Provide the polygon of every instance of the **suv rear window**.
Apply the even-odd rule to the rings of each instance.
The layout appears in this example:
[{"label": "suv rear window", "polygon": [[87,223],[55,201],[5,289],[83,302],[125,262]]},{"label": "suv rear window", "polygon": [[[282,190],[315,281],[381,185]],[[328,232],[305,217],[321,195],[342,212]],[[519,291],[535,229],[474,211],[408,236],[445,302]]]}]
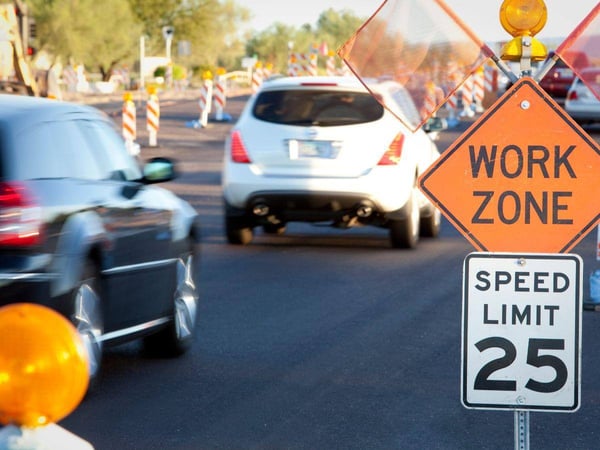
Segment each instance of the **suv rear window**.
[{"label": "suv rear window", "polygon": [[310,126],[314,125],[323,126],[333,126],[359,124],[375,121],[381,118],[384,112],[382,105],[369,93],[316,90],[283,90],[279,91],[266,91],[259,94],[253,108],[253,114],[257,119],[272,123]]}]

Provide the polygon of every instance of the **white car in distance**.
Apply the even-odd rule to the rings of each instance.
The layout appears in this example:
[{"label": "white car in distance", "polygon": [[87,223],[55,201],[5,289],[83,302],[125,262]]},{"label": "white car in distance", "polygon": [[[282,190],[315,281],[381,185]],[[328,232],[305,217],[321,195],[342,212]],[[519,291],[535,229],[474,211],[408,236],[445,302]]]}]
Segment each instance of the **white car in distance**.
[{"label": "white car in distance", "polygon": [[[417,188],[417,178],[440,156],[435,142],[422,128],[413,133],[382,104],[402,103],[404,112],[407,104],[414,106],[405,89],[397,83],[388,81],[376,86],[369,84],[370,89],[377,92],[377,100],[356,77],[283,77],[264,82],[256,93],[252,95],[226,140],[222,178],[226,238],[230,244],[247,244],[251,242],[255,228],[260,227],[265,233],[282,234],[290,221],[325,224],[341,228],[370,225],[389,229],[391,246],[395,248],[415,248],[420,236],[436,237],[440,230],[441,214]],[[418,114],[416,108],[408,113]]]},{"label": "white car in distance", "polygon": [[[564,106],[567,113],[576,121],[584,125],[600,122],[600,101],[588,87],[580,78],[576,77],[568,91]],[[582,71],[581,75],[587,82],[596,87],[597,93],[600,86],[600,68],[589,68]]]}]

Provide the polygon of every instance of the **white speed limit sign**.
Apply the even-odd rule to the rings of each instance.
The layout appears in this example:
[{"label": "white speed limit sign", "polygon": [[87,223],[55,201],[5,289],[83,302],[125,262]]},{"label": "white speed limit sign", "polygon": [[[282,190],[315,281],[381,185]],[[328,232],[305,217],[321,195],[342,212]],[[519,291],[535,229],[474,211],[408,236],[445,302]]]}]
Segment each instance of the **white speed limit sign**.
[{"label": "white speed limit sign", "polygon": [[580,401],[581,321],[582,301],[582,262],[579,256],[572,254],[537,254],[470,253],[464,263],[461,398],[464,406],[468,408],[538,410],[573,412],[578,409]]}]

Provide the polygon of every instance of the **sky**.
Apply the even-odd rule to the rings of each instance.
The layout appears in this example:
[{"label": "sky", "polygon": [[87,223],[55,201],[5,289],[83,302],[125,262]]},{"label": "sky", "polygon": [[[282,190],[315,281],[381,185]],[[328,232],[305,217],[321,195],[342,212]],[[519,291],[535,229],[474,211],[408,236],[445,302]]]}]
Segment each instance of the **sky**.
[{"label": "sky", "polygon": [[[306,23],[315,25],[320,14],[327,9],[331,8],[337,11],[350,10],[358,16],[367,18],[372,15],[383,2],[379,0],[287,0],[283,1],[265,0],[239,0],[235,2],[249,9],[253,16],[250,27],[258,31],[264,30],[275,22],[279,22],[298,27]],[[446,4],[484,41],[489,42],[507,40],[512,37],[501,27],[498,16],[502,0],[446,0]],[[598,0],[545,0],[548,12],[548,19],[545,27],[537,36],[539,40],[561,37],[566,37],[597,4]]]}]

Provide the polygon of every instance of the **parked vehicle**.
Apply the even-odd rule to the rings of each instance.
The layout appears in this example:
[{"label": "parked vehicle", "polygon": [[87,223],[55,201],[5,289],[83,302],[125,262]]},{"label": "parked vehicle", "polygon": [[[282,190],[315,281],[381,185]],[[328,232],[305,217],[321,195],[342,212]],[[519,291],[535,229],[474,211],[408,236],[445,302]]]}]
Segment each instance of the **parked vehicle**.
[{"label": "parked vehicle", "polygon": [[[565,103],[565,110],[575,120],[583,124],[588,124],[596,122],[600,122],[600,101],[588,87],[580,78],[576,78],[572,84],[568,92]],[[592,69],[585,69],[581,72],[581,76],[590,82],[595,83],[596,86],[600,86],[600,69],[594,68]]]},{"label": "parked vehicle", "polygon": [[[564,104],[569,89],[575,78],[574,72],[563,60],[559,58],[545,76],[540,80],[539,85],[558,103],[562,105]],[[550,52],[546,60],[553,58],[555,52]]]},{"label": "parked vehicle", "polygon": [[388,228],[392,247],[411,248],[416,246],[419,236],[437,236],[440,230],[441,214],[418,189],[416,179],[439,155],[436,145],[422,128],[413,134],[383,104],[394,106],[393,111],[403,111],[407,114],[418,114],[408,94],[400,84],[390,81],[371,86],[380,102],[354,77],[284,77],[263,83],[257,93],[251,97],[226,141],[222,183],[224,198],[226,237],[231,244],[247,244],[251,242],[255,227],[261,227],[265,233],[283,234],[288,223],[293,221],[326,224],[340,228],[367,225]]},{"label": "parked vehicle", "polygon": [[196,212],[190,205],[167,190],[154,185],[175,178],[174,161],[163,158],[154,158],[141,167],[127,151],[123,140],[108,117],[92,107],[27,96],[0,95],[0,305],[19,302],[31,302],[51,307],[71,320],[81,336],[88,352],[91,378],[98,374],[103,347],[143,337],[147,349],[172,355],[182,354],[192,345],[195,327],[198,291],[195,269],[199,248],[200,225]]}]

